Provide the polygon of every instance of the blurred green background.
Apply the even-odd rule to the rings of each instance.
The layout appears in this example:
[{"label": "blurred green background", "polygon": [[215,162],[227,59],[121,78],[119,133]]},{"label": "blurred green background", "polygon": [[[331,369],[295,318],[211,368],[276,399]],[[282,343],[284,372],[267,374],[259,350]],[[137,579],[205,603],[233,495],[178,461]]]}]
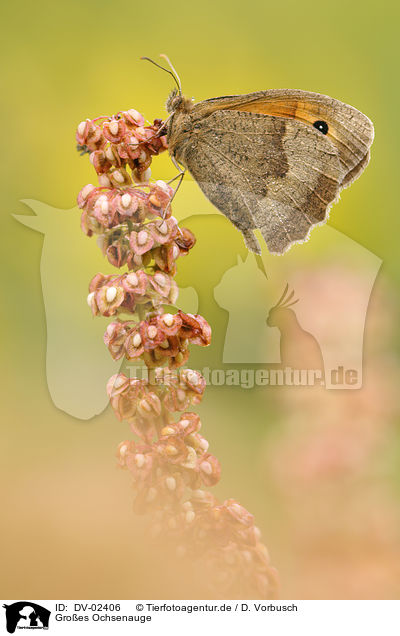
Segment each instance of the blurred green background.
[{"label": "blurred green background", "polygon": [[[374,325],[367,331],[366,376],[363,389],[350,396],[340,391],[334,396],[302,397],[297,401],[279,392],[233,388],[209,388],[200,410],[211,449],[223,463],[223,477],[217,490],[221,497],[235,497],[255,514],[280,575],[284,598],[399,598],[398,447],[396,391],[391,386],[398,381],[397,290],[400,278],[397,187],[399,146],[398,109],[398,4],[393,2],[279,3],[226,1],[133,3],[129,2],[21,2],[1,5],[1,27],[2,215],[3,337],[2,354],[3,409],[2,422],[2,597],[7,598],[186,598],[192,593],[159,564],[150,546],[142,546],[141,524],[130,510],[129,476],[115,470],[113,450],[128,433],[109,411],[83,422],[58,410],[50,399],[45,376],[46,328],[40,269],[43,235],[19,224],[11,214],[32,214],[21,199],[39,200],[58,209],[73,209],[79,189],[94,178],[87,157],[80,158],[75,149],[75,129],[80,120],[134,107],[150,119],[165,116],[164,102],[172,86],[170,77],[138,58],[167,52],[181,76],[184,93],[197,99],[280,87],[299,88],[328,94],[361,109],[374,121],[376,134],[370,167],[333,208],[329,224],[378,255],[384,263],[374,290]],[[184,261],[182,275],[199,293],[201,310],[214,328],[214,342],[209,354],[202,352],[202,364],[220,346],[225,318],[217,304],[203,301],[212,295],[216,262],[235,264],[238,252],[246,255],[240,237],[223,217],[203,222],[197,216],[194,224],[205,258]],[[322,435],[326,412],[338,412],[330,429],[332,436],[319,449],[359,447],[367,429],[371,443],[362,462],[332,476],[318,470],[304,480],[285,478],[309,444]],[[65,280],[76,276],[75,241],[68,235],[71,262],[57,271],[59,306],[70,304],[63,291]],[[176,202],[177,215],[197,215],[205,206],[201,192]],[[152,163],[154,177],[166,179],[176,172],[166,154]],[[87,266],[96,273],[94,240],[87,239]],[[304,428],[291,429],[287,418],[301,412]],[[348,445],[345,436],[357,417],[362,422]],[[320,427],[309,422],[317,409]],[[57,238],[65,246],[62,225]],[[76,237],[81,232],[76,212]],[[272,458],[281,457],[278,471]],[[210,234],[212,250],[204,246]]]}]

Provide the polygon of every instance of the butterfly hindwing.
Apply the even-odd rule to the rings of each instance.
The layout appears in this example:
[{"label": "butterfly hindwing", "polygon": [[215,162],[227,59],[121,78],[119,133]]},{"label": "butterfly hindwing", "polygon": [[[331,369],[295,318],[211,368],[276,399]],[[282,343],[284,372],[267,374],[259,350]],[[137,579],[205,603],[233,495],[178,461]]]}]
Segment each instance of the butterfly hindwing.
[{"label": "butterfly hindwing", "polygon": [[328,207],[337,196],[343,174],[335,146],[315,129],[301,122],[284,118],[230,110],[219,110],[198,121],[189,142],[181,145],[177,159],[187,167],[205,194],[217,208],[221,210],[242,233],[249,248],[260,253],[260,248],[252,230],[259,228],[271,252],[282,253],[294,242],[304,240],[312,226],[325,220]]}]

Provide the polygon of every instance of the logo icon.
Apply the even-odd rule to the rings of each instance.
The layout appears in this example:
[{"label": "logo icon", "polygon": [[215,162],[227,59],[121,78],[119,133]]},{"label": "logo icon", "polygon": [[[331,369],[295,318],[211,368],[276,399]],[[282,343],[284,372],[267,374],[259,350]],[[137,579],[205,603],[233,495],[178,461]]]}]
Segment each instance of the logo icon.
[{"label": "logo icon", "polygon": [[5,604],[3,606],[6,611],[6,626],[9,633],[13,634],[17,628],[20,629],[48,629],[49,621],[51,612],[47,609],[35,603],[28,601],[20,601],[9,605]]}]

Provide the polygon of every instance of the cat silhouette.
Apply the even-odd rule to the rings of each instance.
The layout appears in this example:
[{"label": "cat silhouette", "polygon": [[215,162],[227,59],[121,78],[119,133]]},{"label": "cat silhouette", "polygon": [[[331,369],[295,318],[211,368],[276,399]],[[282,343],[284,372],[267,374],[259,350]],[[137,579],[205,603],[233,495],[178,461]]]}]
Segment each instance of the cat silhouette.
[{"label": "cat silhouette", "polygon": [[218,304],[229,312],[229,319],[226,331],[223,352],[223,363],[249,363],[256,364],[280,361],[279,345],[279,335],[268,328],[266,324],[266,300],[270,294],[270,284],[265,273],[259,269],[254,254],[249,252],[245,260],[238,256],[236,265],[226,271],[221,280],[214,290],[214,297]]}]

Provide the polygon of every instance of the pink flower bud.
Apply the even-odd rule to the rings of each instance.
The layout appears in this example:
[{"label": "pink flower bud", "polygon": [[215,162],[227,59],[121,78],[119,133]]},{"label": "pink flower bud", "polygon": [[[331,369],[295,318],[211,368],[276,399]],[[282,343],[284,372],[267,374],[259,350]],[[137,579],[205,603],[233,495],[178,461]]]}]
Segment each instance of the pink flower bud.
[{"label": "pink flower bud", "polygon": [[137,126],[143,126],[145,121],[143,115],[140,114],[137,110],[133,109],[129,109],[129,110],[124,112],[123,114],[125,121],[129,124]]},{"label": "pink flower bud", "polygon": [[86,204],[88,197],[96,188],[93,184],[88,184],[82,188],[78,195],[77,199],[78,207],[82,209]]},{"label": "pink flower bud", "polygon": [[103,134],[106,139],[111,142],[115,144],[120,143],[127,131],[126,125],[123,119],[116,120],[114,119],[110,121],[103,124]]},{"label": "pink flower bud", "polygon": [[131,232],[129,239],[130,246],[134,253],[138,255],[142,255],[149,251],[153,247],[154,243],[154,239],[150,234],[145,231],[141,231],[139,232]]}]

